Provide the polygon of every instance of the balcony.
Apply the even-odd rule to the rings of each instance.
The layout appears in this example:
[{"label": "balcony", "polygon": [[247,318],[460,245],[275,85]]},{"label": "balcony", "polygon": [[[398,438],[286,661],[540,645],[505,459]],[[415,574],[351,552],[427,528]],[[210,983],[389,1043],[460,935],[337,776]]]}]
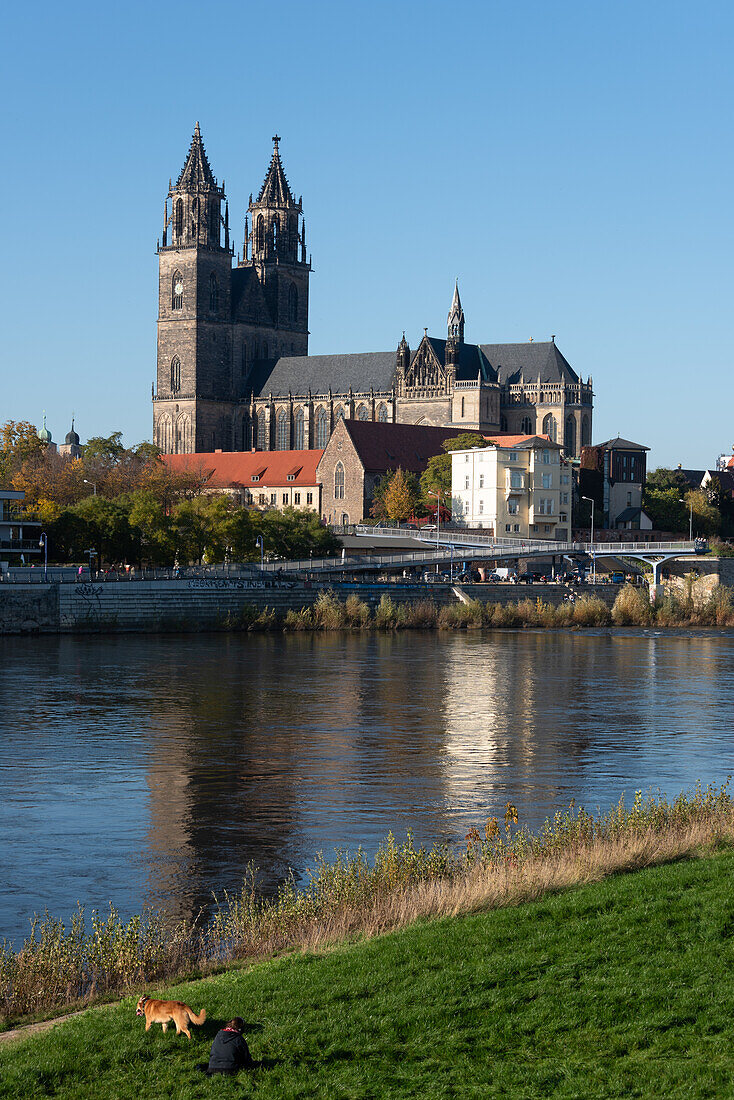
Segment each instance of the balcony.
[{"label": "balcony", "polygon": [[505,482],[505,496],[524,494],[527,488],[527,478],[524,472],[513,470],[507,470]]},{"label": "balcony", "polygon": [[8,539],[0,538],[0,551],[15,553],[35,553],[40,554],[42,549],[39,545],[39,539]]}]

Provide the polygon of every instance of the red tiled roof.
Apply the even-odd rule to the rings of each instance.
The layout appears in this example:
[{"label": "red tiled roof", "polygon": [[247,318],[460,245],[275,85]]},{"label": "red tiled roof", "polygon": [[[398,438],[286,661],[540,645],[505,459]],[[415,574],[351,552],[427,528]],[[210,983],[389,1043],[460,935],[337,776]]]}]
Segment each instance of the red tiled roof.
[{"label": "red tiled roof", "polygon": [[443,453],[442,443],[446,439],[456,437],[462,429],[433,427],[422,425],[399,424],[353,420],[345,420],[344,425],[366,470],[377,471],[401,469],[413,472],[423,472],[430,457]]},{"label": "red tiled roof", "polygon": [[[546,434],[533,434],[529,435],[525,434],[514,435],[509,433],[502,433],[486,434],[485,432],[484,437],[488,442],[496,443],[499,447],[506,448],[512,448],[536,439],[540,440],[545,443],[551,443],[550,437]],[[553,445],[559,446],[557,443]]]},{"label": "red tiled roof", "polygon": [[[163,455],[162,460],[174,471],[208,474],[207,489],[219,489],[252,488],[252,475],[260,475],[256,484],[266,486],[316,486],[316,468],[324,450],[227,452],[168,455]],[[296,476],[289,481],[288,474]]]}]

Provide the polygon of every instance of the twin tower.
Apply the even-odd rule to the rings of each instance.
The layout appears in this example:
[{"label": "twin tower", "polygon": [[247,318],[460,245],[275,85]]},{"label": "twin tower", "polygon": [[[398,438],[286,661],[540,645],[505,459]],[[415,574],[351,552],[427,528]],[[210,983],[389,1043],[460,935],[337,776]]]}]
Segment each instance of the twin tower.
[{"label": "twin tower", "polygon": [[281,357],[308,354],[308,303],[310,267],[301,199],[294,199],[281,162],[277,134],[270,163],[256,200],[250,195],[241,254],[234,255],[224,183],[220,187],[211,169],[197,121],[185,164],[175,184],[170,183],[165,208],[163,235],[158,245],[159,289],[157,384],[153,394],[154,440],[165,454],[233,449],[233,420],[236,409],[248,401],[259,364]]}]

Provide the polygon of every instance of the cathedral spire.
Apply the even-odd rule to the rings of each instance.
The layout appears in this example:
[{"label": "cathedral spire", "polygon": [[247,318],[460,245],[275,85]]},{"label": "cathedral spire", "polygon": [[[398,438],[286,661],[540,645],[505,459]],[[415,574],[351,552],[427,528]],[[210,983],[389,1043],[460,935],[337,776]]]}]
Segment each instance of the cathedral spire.
[{"label": "cathedral spire", "polygon": [[280,137],[276,134],[272,138],[274,146],[270,164],[264,181],[259,193],[257,202],[270,206],[296,206],[295,200],[292,193],[280,159],[279,148]]},{"label": "cathedral spire", "polygon": [[448,334],[449,338],[457,340],[462,344],[464,340],[464,314],[460,299],[457,278],[455,286],[453,297],[450,310],[448,316]]},{"label": "cathedral spire", "polygon": [[186,191],[200,191],[219,190],[208,160],[204,146],[198,121],[197,120],[186,161],[176,183],[175,190]]}]

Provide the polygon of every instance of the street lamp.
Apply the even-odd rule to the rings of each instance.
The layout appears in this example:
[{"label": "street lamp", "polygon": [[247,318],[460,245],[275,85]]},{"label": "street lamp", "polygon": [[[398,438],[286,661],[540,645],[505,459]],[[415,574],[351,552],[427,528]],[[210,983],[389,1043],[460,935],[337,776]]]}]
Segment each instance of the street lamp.
[{"label": "street lamp", "polygon": [[88,480],[89,479],[83,479],[83,483],[86,484],[92,484],[93,486],[93,493],[95,497],[97,494],[97,486],[96,482]]},{"label": "street lamp", "polygon": [[43,547],[44,551],[44,582],[47,581],[47,559],[48,541],[46,533],[42,533],[39,540],[39,547]]},{"label": "street lamp", "polygon": [[679,502],[685,504],[689,504],[690,511],[689,512],[689,541],[693,541],[692,528],[692,518],[693,512],[692,501],[689,502],[682,498],[679,498]]},{"label": "street lamp", "polygon": [[593,583],[596,584],[595,558],[595,554],[593,548],[594,524],[594,499],[582,495],[582,500],[585,500],[591,503],[591,520],[590,539],[592,562],[592,571]]},{"label": "street lamp", "polygon": [[259,546],[260,550],[261,558],[261,571],[264,567],[264,544],[262,535],[258,535],[255,541],[256,546]]}]

